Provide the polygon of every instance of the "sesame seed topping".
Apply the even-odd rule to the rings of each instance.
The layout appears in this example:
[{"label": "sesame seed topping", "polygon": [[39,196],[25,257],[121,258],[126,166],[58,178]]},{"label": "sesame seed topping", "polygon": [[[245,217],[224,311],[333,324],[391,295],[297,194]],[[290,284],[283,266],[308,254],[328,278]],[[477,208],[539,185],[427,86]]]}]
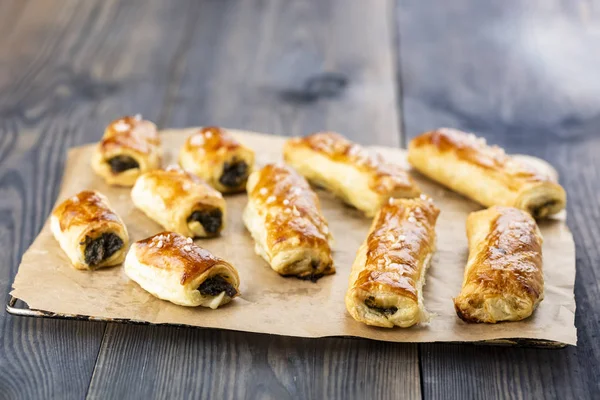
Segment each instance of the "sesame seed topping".
[{"label": "sesame seed topping", "polygon": [[156,245],[157,248],[162,248],[163,246],[163,241],[161,240],[160,239]]},{"label": "sesame seed topping", "polygon": [[292,210],[289,208],[285,208],[284,211],[284,213],[288,214],[291,213]]},{"label": "sesame seed topping", "polygon": [[292,210],[293,215],[296,216],[300,216],[300,213],[295,206],[294,206]]},{"label": "sesame seed topping", "polygon": [[395,241],[395,238],[393,234],[389,233],[386,237],[387,240],[392,242]]},{"label": "sesame seed topping", "polygon": [[211,131],[207,131],[205,134],[205,135],[207,138],[211,138],[213,134]]},{"label": "sesame seed topping", "polygon": [[416,212],[420,213],[422,211],[420,207],[416,207],[415,210]]},{"label": "sesame seed topping", "polygon": [[398,238],[399,241],[404,241],[406,238],[406,236],[404,235],[399,235]]},{"label": "sesame seed topping", "polygon": [[267,198],[266,203],[269,204],[275,202],[276,198],[276,197],[272,195]]},{"label": "sesame seed topping", "polygon": [[191,246],[189,245],[185,245],[183,248],[183,250],[188,252],[191,251]]},{"label": "sesame seed topping", "polygon": [[428,198],[425,194],[421,194],[420,197],[421,200],[426,200]]},{"label": "sesame seed topping", "polygon": [[134,119],[139,121],[140,120],[142,119],[142,115],[140,113],[136,113],[138,114],[135,114]]},{"label": "sesame seed topping", "polygon": [[186,242],[191,244],[192,242],[193,244],[193,239],[190,237],[189,236],[186,240]]},{"label": "sesame seed topping", "polygon": [[289,202],[290,203],[288,199],[284,199],[283,202],[283,204],[287,206],[288,204],[289,206]]},{"label": "sesame seed topping", "polygon": [[414,216],[410,216],[408,219],[408,222],[415,223],[416,223],[416,218],[415,220]]},{"label": "sesame seed topping", "polygon": [[262,195],[266,195],[268,191],[267,192],[267,188],[263,187],[261,189],[260,187],[259,194]]}]

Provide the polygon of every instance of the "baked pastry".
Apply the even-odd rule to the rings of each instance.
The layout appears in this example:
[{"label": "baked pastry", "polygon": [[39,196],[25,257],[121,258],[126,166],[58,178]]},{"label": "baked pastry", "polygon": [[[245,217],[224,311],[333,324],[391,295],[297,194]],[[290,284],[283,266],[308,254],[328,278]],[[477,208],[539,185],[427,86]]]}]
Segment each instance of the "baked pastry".
[{"label": "baked pastry", "polygon": [[208,251],[195,244],[191,238],[187,238],[174,232],[163,232],[145,239],[134,243],[128,253],[124,266],[125,273],[145,290],[159,298],[183,306],[202,306],[214,309],[229,302],[239,294],[239,278],[237,270],[228,262],[213,255]]},{"label": "baked pastry", "polygon": [[142,119],[140,115],[123,117],[111,122],[106,129],[103,137],[92,156],[92,167],[97,174],[105,179],[106,183],[111,185],[132,186],[135,182],[139,175],[148,171],[160,168],[161,156],[160,140],[155,123]]},{"label": "baked pastry", "polygon": [[369,217],[374,216],[377,211],[390,197],[401,198],[412,198],[418,196],[420,192],[408,173],[398,166],[387,162],[379,155],[372,155],[359,145],[351,142],[339,134],[332,132],[320,132],[301,138],[293,138],[288,140],[284,147],[284,160],[311,182],[332,192],[344,201],[362,211]]},{"label": "baked pastry", "polygon": [[177,166],[172,166],[164,170],[154,170],[141,175],[136,182],[131,192],[132,200],[135,206],[166,229],[190,237],[210,237],[217,236],[224,228],[226,217],[226,204],[221,194],[199,178],[183,170]]},{"label": "baked pastry", "polygon": [[350,274],[349,285],[345,300],[347,310],[354,319],[369,325],[390,328],[394,326],[409,327],[418,323],[428,322],[429,315],[424,307],[422,289],[427,271],[435,248],[435,227],[439,211],[430,198],[422,195],[414,199],[391,199],[381,207],[373,221],[368,237],[359,249]]},{"label": "baked pastry", "polygon": [[566,202],[566,193],[553,177],[535,169],[505,154],[501,148],[486,145],[485,140],[461,131],[444,128],[422,134],[409,142],[408,160],[421,173],[449,188],[474,200],[487,207],[495,205],[515,207],[527,211],[536,218],[546,217],[556,213],[565,208]]},{"label": "baked pastry", "polygon": [[254,165],[254,151],[238,142],[227,130],[217,127],[207,127],[198,130],[187,139],[179,155],[179,164],[186,170],[202,178],[213,187],[223,193],[233,193],[245,190],[247,179]]},{"label": "baked pastry", "polygon": [[122,263],[125,257],[126,249],[129,244],[129,238],[127,230],[122,220],[112,209],[106,197],[98,192],[85,190],[69,198],[57,206],[51,214],[51,229],[54,236],[76,269],[87,270],[93,270],[99,268],[112,266]]},{"label": "baked pastry", "polygon": [[464,279],[461,292],[454,300],[455,308],[459,317],[468,322],[479,322],[494,323],[502,321],[518,321],[530,316],[544,296],[544,281],[542,269],[542,237],[534,219],[527,213],[515,208],[495,206],[488,209],[471,213],[467,220],[467,232],[469,243],[469,255],[464,274]]},{"label": "baked pastry", "polygon": [[331,255],[330,242],[332,238],[326,221],[322,215],[318,198],[304,178],[291,168],[282,164],[269,164],[250,175],[247,186],[248,202],[243,214],[244,223],[255,241],[255,251],[269,263],[272,269],[282,275],[293,275],[299,278],[316,280],[324,275],[335,273]]}]

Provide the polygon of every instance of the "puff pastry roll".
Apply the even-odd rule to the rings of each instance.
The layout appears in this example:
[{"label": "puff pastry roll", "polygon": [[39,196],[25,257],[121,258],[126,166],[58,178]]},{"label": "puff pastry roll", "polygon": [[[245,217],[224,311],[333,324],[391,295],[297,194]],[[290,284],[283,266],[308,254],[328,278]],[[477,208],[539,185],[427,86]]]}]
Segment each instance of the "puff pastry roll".
[{"label": "puff pastry roll", "polygon": [[530,316],[544,296],[544,282],[542,268],[542,237],[534,219],[527,213],[515,208],[495,206],[485,210],[471,213],[467,220],[467,232],[469,243],[469,255],[464,275],[462,290],[454,300],[455,308],[459,317],[468,322],[477,322],[494,323],[502,321],[518,321]]},{"label": "puff pastry roll", "polygon": [[239,294],[239,276],[237,270],[228,262],[213,255],[208,251],[195,244],[192,239],[172,232],[164,232],[134,243],[128,253],[124,266],[125,273],[145,290],[157,297],[179,305],[192,307],[199,306],[209,307],[214,309],[229,302]]},{"label": "puff pastry roll", "polygon": [[474,200],[487,207],[495,205],[515,207],[527,211],[536,218],[542,218],[556,213],[565,208],[566,202],[566,192],[553,178],[505,154],[500,147],[486,145],[485,140],[458,130],[448,129],[440,129],[419,135],[409,143],[408,161],[419,171],[430,178],[453,190]]},{"label": "puff pastry roll", "polygon": [[373,222],[367,238],[359,249],[350,274],[349,285],[345,300],[347,310],[354,319],[369,325],[381,327],[407,327],[430,320],[423,303],[422,288],[424,284],[426,273],[435,249],[435,227],[439,211],[430,198],[422,195],[415,199],[390,199],[378,212]]},{"label": "puff pastry roll", "polygon": [[322,215],[318,198],[304,178],[287,165],[269,164],[263,168],[252,173],[249,178],[247,187],[248,195],[248,203],[243,214],[244,223],[254,239],[256,253],[265,259],[275,271],[282,275],[294,275],[299,278],[316,280],[324,275],[335,273],[331,255],[330,242],[332,238],[326,221]]},{"label": "puff pastry roll", "polygon": [[189,173],[176,166],[172,166],[164,170],[156,170],[145,173],[138,178],[131,192],[132,200],[135,206],[166,229],[190,237],[212,237],[218,235],[224,227],[226,218],[226,204],[221,194],[195,175]]},{"label": "puff pastry roll", "polygon": [[51,215],[51,229],[54,236],[76,269],[89,270],[121,264],[125,257],[126,249],[129,244],[129,238],[127,230],[122,220],[112,209],[106,197],[96,191],[83,191],[66,200],[56,207]]},{"label": "puff pastry roll", "polygon": [[140,174],[160,167],[161,157],[160,139],[155,124],[142,118],[138,115],[123,117],[112,122],[108,126],[101,141],[98,145],[92,159],[92,167],[97,174],[105,179],[109,185],[132,186]]},{"label": "puff pastry roll", "polygon": [[246,185],[247,179],[254,165],[254,152],[236,140],[227,130],[216,127],[207,127],[199,130],[190,136],[186,141],[179,155],[179,163],[186,170],[193,173],[206,181],[213,187],[223,193],[231,193],[243,191]]},{"label": "puff pastry roll", "polygon": [[351,142],[339,134],[332,132],[323,132],[313,134],[303,138],[293,138],[288,140],[284,147],[284,160],[311,182],[332,192],[344,201],[362,211],[369,217],[374,216],[377,211],[390,197],[401,198],[412,198],[418,196],[420,192],[408,173],[398,166],[387,162],[379,155],[372,155],[359,145]]}]

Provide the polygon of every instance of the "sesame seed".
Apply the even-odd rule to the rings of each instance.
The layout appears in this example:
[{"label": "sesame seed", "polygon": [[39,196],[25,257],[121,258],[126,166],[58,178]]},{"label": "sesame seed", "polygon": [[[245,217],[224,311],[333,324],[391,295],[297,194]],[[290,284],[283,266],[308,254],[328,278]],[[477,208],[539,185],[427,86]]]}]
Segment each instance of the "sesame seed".
[{"label": "sesame seed", "polygon": [[164,241],[160,240],[159,241],[156,245],[157,248],[162,248],[163,246],[163,242]]},{"label": "sesame seed", "polygon": [[404,241],[406,238],[406,236],[404,235],[399,235],[398,238],[399,241]]},{"label": "sesame seed", "polygon": [[259,194],[264,195],[268,194],[267,193],[267,189],[264,187],[262,187],[261,189],[260,187]]},{"label": "sesame seed", "polygon": [[211,131],[207,131],[205,134],[205,135],[207,138],[211,138],[212,137],[212,133]]},{"label": "sesame seed", "polygon": [[288,204],[289,206],[289,202],[290,203],[288,199],[284,199],[283,202],[283,204],[287,206]]},{"label": "sesame seed", "polygon": [[329,234],[329,230],[327,225],[324,225],[322,229],[323,233],[327,234],[328,232]]},{"label": "sesame seed", "polygon": [[421,200],[427,200],[427,196],[425,194],[421,194],[420,197]]},{"label": "sesame seed", "polygon": [[186,240],[186,242],[191,244],[192,242],[193,244],[193,239],[190,237],[189,236]]},{"label": "sesame seed", "polygon": [[300,216],[300,213],[295,206],[294,206],[292,210],[293,215],[296,216]]},{"label": "sesame seed", "polygon": [[389,242],[390,240],[392,243],[395,239],[394,235],[390,233],[386,236],[386,237]]},{"label": "sesame seed", "polygon": [[415,210],[416,212],[420,213],[422,211],[420,207],[416,207]]},{"label": "sesame seed", "polygon": [[190,245],[186,245],[183,247],[184,251],[188,251],[187,252],[191,251],[191,247]]},{"label": "sesame seed", "polygon": [[266,203],[269,204],[275,202],[276,198],[276,197],[272,195],[267,198]]},{"label": "sesame seed", "polygon": [[285,208],[284,211],[284,213],[288,214],[291,213],[292,210],[289,208]]},{"label": "sesame seed", "polygon": [[414,216],[410,216],[408,219],[408,222],[415,223],[416,223],[416,218],[415,220]]}]

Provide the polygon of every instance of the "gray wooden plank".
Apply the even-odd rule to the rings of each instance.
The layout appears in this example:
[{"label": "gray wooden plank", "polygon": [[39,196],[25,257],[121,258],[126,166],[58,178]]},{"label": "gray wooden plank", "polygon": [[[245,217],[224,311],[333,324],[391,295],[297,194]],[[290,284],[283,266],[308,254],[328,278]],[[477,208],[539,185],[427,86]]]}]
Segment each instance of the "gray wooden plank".
[{"label": "gray wooden plank", "polygon": [[[368,3],[336,0],[289,2],[251,0],[198,3],[198,8],[190,12],[194,21],[187,44],[188,49],[180,54],[176,78],[169,91],[172,102],[162,116],[167,126],[181,126],[214,124],[286,135],[305,134],[318,129],[336,129],[361,142],[397,146],[399,138],[392,51],[391,1]],[[210,330],[109,325],[89,391],[89,398],[117,397],[164,398],[187,396],[193,398],[368,398],[421,397],[416,346],[347,339],[313,340]],[[348,84],[328,98],[323,91],[307,90],[306,82],[315,77],[323,77],[325,73],[342,74]]]},{"label": "gray wooden plank", "polygon": [[[188,17],[186,8],[191,2],[175,5],[158,1],[119,2],[93,1],[0,2],[0,142],[0,255],[5,265],[0,270],[0,297],[6,299],[21,256],[41,228],[55,200],[61,179],[66,149],[71,146],[97,140],[107,122],[123,113],[142,112],[153,118],[159,117],[173,71],[170,62],[185,33],[178,29]],[[31,319],[10,316],[1,310],[0,322],[0,398],[14,399],[55,398],[82,398],[86,395],[106,325],[100,323]]]},{"label": "gray wooden plank", "polygon": [[600,397],[600,343],[596,334],[600,329],[600,289],[598,284],[600,236],[597,223],[600,210],[598,202],[600,161],[597,156],[600,146],[598,123],[600,119],[600,51],[600,5],[592,1],[521,1],[487,2],[465,0],[452,2],[400,0],[397,13],[400,44],[400,67],[403,93],[404,121],[408,138],[426,130],[441,126],[449,126],[476,132],[509,151],[532,154],[548,160],[558,168],[568,195],[568,222],[577,244],[576,319],[579,346],[556,351],[515,348],[493,348],[435,344],[419,346],[424,398],[595,398]]}]

